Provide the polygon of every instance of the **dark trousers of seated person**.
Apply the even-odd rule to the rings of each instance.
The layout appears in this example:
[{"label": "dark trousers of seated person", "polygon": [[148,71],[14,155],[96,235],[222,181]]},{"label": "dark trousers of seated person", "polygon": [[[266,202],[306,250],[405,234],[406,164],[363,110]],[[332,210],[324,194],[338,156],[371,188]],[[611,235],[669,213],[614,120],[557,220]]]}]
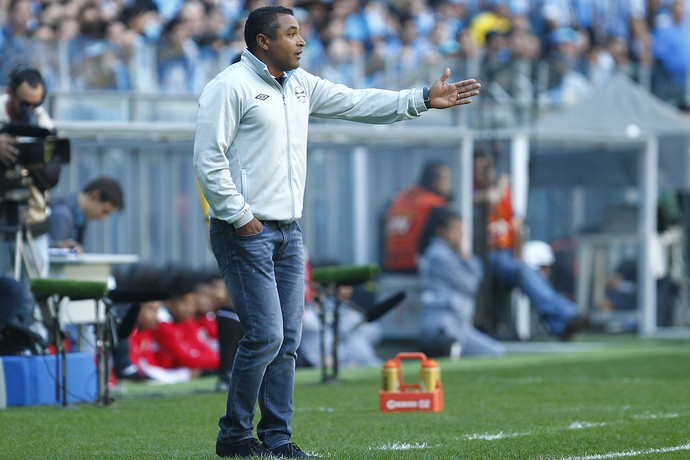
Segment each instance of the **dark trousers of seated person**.
[{"label": "dark trousers of seated person", "polygon": [[216,312],[216,319],[218,327],[218,335],[220,363],[218,373],[221,376],[229,376],[232,370],[232,367],[239,344],[244,332],[237,315],[232,309],[226,308],[222,308]]}]

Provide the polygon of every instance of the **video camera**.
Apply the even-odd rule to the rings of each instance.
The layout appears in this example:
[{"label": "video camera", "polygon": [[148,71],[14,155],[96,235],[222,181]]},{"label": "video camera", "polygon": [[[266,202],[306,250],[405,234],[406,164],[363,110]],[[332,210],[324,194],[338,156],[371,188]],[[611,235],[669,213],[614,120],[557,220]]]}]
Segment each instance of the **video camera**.
[{"label": "video camera", "polygon": [[0,123],[0,133],[5,133],[16,137],[18,141],[15,145],[20,152],[14,167],[7,167],[0,162],[0,234],[4,233],[6,237],[20,226],[21,217],[20,208],[28,202],[30,195],[29,185],[38,184],[45,189],[51,187],[49,177],[56,175],[53,171],[70,162],[70,143],[68,139],[57,137],[55,131],[25,122],[12,122],[8,123]]},{"label": "video camera", "polygon": [[24,166],[53,163],[58,164],[67,164],[70,160],[71,149],[69,140],[65,138],[61,138],[57,137],[55,131],[23,122],[12,122],[8,123],[0,124],[0,133],[5,133],[20,138],[19,142],[16,145],[20,153],[16,164]]}]

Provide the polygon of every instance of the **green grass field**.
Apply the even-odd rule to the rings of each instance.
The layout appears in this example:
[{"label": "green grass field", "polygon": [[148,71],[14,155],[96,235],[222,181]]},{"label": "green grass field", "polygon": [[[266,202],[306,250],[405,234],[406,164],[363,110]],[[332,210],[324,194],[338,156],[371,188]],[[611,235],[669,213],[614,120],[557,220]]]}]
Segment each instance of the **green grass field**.
[{"label": "green grass field", "polygon": [[[339,382],[322,384],[319,370],[298,370],[293,441],[322,458],[347,459],[600,459],[628,458],[643,459],[690,459],[690,341],[584,337],[570,346],[562,346],[560,352],[522,352],[499,358],[464,358],[454,362],[440,360],[445,403],[443,412],[380,413],[379,406],[380,369],[342,369]],[[104,407],[94,403],[59,406],[11,408],[0,411],[0,459],[73,459],[130,458],[168,459],[175,458],[213,459],[218,419],[225,407],[225,395],[213,392],[214,378],[206,378],[172,386],[125,384],[112,405]],[[405,382],[414,383],[418,364],[405,365]]]}]

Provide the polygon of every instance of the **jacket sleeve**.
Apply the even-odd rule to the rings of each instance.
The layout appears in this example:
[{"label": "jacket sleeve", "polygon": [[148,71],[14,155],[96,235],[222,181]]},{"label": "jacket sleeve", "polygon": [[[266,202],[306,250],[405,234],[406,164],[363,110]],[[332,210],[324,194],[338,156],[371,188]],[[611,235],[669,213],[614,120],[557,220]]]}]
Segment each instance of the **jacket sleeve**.
[{"label": "jacket sleeve", "polygon": [[474,256],[466,260],[462,259],[449,248],[445,247],[441,249],[440,245],[435,245],[434,247],[430,247],[426,254],[426,269],[429,277],[466,295],[473,296],[476,292],[483,278],[483,267],[480,259]]},{"label": "jacket sleeve", "polygon": [[193,162],[195,173],[204,196],[209,205],[210,213],[215,218],[232,223],[237,227],[243,226],[253,218],[250,208],[237,186],[236,179],[232,177],[227,153],[237,132],[242,113],[242,100],[226,81],[217,79],[210,82],[203,91],[199,100]]},{"label": "jacket sleeve", "polygon": [[424,103],[421,89],[410,89],[398,91],[394,91],[379,89],[353,89],[341,84],[337,84],[305,72],[309,84],[310,92],[311,115],[318,118],[339,118],[347,120],[373,124],[385,124],[419,117],[422,113],[428,110]]}]

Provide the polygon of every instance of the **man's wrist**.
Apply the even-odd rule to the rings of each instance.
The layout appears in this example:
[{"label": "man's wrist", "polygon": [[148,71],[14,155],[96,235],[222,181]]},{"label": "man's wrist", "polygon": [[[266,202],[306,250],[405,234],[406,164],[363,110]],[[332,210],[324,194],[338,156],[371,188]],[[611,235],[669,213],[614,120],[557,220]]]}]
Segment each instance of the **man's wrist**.
[{"label": "man's wrist", "polygon": [[423,99],[425,105],[427,109],[430,109],[431,107],[431,103],[429,93],[429,89],[428,87],[424,87],[422,91]]}]

